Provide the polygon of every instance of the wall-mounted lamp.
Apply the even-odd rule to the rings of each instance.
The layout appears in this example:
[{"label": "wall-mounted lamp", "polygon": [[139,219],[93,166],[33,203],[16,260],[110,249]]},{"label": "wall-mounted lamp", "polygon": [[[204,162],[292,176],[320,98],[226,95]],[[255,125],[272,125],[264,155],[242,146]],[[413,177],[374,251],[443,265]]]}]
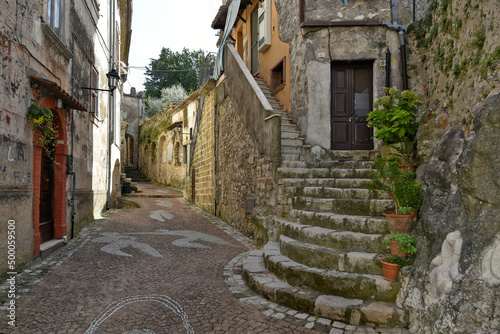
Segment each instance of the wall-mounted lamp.
[{"label": "wall-mounted lamp", "polygon": [[102,91],[107,91],[112,93],[113,95],[113,91],[117,88],[120,77],[117,71],[113,68],[111,71],[106,74],[106,75],[108,79],[108,85],[109,89],[103,89],[88,87],[80,87],[80,89],[84,89]]},{"label": "wall-mounted lamp", "polygon": [[182,132],[183,126],[180,124],[178,124],[176,128],[177,131],[179,135],[190,135],[190,140],[192,140],[192,131],[191,131],[188,133],[184,133]]}]

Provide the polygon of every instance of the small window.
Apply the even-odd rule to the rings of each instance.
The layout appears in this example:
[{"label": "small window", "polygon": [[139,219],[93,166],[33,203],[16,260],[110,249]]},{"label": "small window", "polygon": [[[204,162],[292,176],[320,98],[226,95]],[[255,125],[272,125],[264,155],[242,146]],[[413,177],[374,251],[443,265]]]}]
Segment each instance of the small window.
[{"label": "small window", "polygon": [[48,0],[47,20],[47,24],[53,31],[57,36],[61,37],[63,33],[62,28],[63,7],[62,0]]},{"label": "small window", "polygon": [[279,91],[284,88],[285,84],[285,58],[283,58],[271,71],[271,88],[272,94],[276,94]]}]

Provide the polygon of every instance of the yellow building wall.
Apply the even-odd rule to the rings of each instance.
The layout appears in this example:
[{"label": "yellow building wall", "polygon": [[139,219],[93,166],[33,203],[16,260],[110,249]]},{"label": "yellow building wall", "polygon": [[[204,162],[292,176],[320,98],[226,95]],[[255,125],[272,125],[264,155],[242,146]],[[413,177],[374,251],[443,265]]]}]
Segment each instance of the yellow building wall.
[{"label": "yellow building wall", "polygon": [[[269,88],[271,85],[271,70],[284,58],[284,79],[285,85],[280,91],[276,93],[276,97],[285,111],[291,112],[290,93],[290,59],[289,61],[290,48],[288,43],[282,42],[279,36],[279,18],[275,3],[275,0],[272,0],[272,8],[271,19],[272,23],[271,34],[271,46],[263,52],[259,52],[259,77],[265,81]],[[251,68],[251,14],[261,2],[257,2],[246,9],[241,16],[245,19],[246,23],[239,19],[234,30],[233,28],[232,36],[236,41],[235,47],[249,69]]]}]

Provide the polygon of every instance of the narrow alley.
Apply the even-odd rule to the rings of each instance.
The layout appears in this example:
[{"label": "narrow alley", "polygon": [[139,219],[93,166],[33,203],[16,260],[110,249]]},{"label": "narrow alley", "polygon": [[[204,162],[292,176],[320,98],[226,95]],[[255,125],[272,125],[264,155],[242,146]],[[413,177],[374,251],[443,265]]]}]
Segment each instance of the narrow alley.
[{"label": "narrow alley", "polygon": [[[312,319],[253,295],[238,275],[237,264],[240,254],[249,251],[251,241],[219,220],[204,213],[181,198],[181,193],[171,188],[144,183],[142,196],[130,198],[141,208],[121,209],[111,213],[107,218],[95,221],[79,233],[78,238],[69,241],[67,245],[35,262],[16,276],[17,295],[15,327],[2,320],[0,333],[235,333],[314,333],[304,325],[322,327],[317,318]],[[8,285],[3,285],[1,296],[7,296]],[[8,312],[4,305],[1,318],[5,320]],[[291,317],[292,321],[278,320]]]}]

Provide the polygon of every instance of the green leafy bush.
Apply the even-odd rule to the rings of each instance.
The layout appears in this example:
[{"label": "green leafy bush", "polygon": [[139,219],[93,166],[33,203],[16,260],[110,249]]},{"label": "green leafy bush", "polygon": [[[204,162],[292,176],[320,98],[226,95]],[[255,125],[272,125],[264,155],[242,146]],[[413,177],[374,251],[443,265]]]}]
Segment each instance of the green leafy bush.
[{"label": "green leafy bush", "polygon": [[384,88],[384,92],[389,94],[379,98],[374,104],[374,110],[370,112],[367,118],[369,126],[376,128],[374,137],[380,139],[386,144],[409,141],[413,140],[418,128],[418,122],[416,122],[417,114],[417,107],[423,103],[417,101],[420,96],[413,92],[406,90],[402,92],[394,88]]}]

